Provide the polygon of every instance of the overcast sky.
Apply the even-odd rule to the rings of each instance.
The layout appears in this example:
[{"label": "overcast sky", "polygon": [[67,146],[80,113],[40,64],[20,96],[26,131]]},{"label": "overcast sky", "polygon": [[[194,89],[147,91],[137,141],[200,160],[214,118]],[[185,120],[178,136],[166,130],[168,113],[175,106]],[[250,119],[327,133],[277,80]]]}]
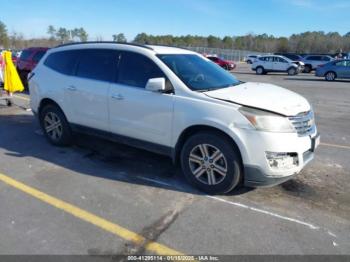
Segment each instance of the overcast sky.
[{"label": "overcast sky", "polygon": [[26,38],[45,36],[48,25],[52,25],[69,29],[77,27],[84,27],[89,34],[89,38],[94,41],[96,37],[102,36],[106,40],[112,40],[112,34],[123,32],[130,41],[137,33],[185,35],[189,34],[206,36],[211,34],[221,37],[227,35],[231,36],[252,33],[258,34],[265,33],[280,36],[285,36],[306,31],[337,31],[342,34],[350,32],[350,0],[214,0],[1,0],[1,11],[0,20],[6,24],[9,32],[22,32]]}]

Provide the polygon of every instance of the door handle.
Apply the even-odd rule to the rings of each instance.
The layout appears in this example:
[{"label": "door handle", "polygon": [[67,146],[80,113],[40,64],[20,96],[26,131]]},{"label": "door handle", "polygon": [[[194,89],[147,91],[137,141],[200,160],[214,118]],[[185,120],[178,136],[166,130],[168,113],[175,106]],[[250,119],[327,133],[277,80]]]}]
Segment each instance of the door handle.
[{"label": "door handle", "polygon": [[71,85],[70,86],[69,85],[67,89],[70,91],[76,91],[77,89],[75,86]]},{"label": "door handle", "polygon": [[125,98],[120,94],[115,94],[111,96],[113,99],[118,100],[122,100]]}]

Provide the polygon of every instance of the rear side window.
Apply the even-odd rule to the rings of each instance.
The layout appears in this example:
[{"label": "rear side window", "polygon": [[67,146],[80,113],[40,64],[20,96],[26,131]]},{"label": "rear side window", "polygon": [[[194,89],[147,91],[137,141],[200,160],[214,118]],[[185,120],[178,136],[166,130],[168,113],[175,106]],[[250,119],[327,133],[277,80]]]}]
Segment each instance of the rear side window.
[{"label": "rear side window", "polygon": [[145,56],[136,53],[130,52],[122,52],[121,60],[119,64],[118,83],[126,85],[138,87],[145,88],[146,84],[149,79],[154,78],[165,77],[164,73],[160,69],[154,62]]},{"label": "rear side window", "polygon": [[306,60],[320,61],[321,59],[321,57],[319,56],[309,56],[309,58],[308,56]]},{"label": "rear side window", "polygon": [[117,53],[115,50],[101,49],[84,49],[79,51],[79,62],[77,67],[76,76],[86,78],[103,81],[107,81],[109,82],[113,81],[117,60]]},{"label": "rear side window", "polygon": [[218,58],[216,57],[206,57],[210,60],[216,62],[218,61]]},{"label": "rear side window", "polygon": [[29,60],[30,55],[31,57],[32,52],[29,50],[26,50],[22,51],[22,52],[20,56],[20,59],[23,60]]},{"label": "rear side window", "polygon": [[32,60],[37,63],[39,62],[41,58],[45,55],[46,51],[39,51],[33,56]]},{"label": "rear side window", "polygon": [[68,75],[73,75],[74,71],[77,61],[78,55],[78,51],[76,50],[70,50],[68,51],[62,51],[53,53],[48,56],[45,61],[44,64],[50,68],[60,73]]},{"label": "rear side window", "polygon": [[325,61],[330,61],[332,59],[328,58],[330,57],[324,56],[322,60]]}]

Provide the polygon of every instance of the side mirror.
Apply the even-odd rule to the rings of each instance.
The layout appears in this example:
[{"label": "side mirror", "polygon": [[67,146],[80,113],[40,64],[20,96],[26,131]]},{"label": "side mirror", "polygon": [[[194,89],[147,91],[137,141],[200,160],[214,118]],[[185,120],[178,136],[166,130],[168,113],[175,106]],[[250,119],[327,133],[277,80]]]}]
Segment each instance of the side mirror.
[{"label": "side mirror", "polygon": [[157,92],[162,92],[166,91],[165,80],[165,78],[151,78],[153,79],[149,79],[146,85],[145,89],[150,91]]}]

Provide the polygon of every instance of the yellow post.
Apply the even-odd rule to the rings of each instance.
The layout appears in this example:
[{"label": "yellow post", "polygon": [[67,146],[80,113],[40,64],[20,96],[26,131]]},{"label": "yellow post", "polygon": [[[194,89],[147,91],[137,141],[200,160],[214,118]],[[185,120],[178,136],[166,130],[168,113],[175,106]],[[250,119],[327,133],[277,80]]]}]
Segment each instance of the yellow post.
[{"label": "yellow post", "polygon": [[8,93],[21,92],[25,89],[20,79],[12,60],[12,55],[10,51],[7,51],[3,52],[5,68],[4,66],[4,88]]}]

